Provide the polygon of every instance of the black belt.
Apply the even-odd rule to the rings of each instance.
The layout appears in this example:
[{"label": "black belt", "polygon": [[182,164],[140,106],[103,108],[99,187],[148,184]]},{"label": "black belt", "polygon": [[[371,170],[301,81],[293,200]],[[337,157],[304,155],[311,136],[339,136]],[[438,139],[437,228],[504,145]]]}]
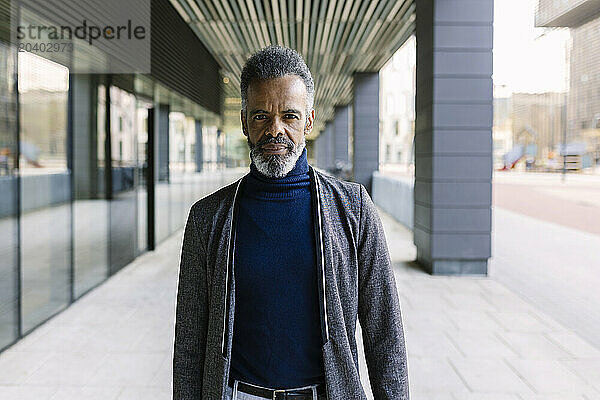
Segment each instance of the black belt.
[{"label": "black belt", "polygon": [[[286,389],[279,390],[264,388],[245,383],[239,380],[237,388],[238,391],[267,399],[276,400],[313,400],[313,394],[312,389],[308,388],[304,389]],[[317,390],[317,395],[325,395],[325,384],[319,384],[316,386]],[[231,379],[229,383],[232,388],[233,386],[233,382]]]}]

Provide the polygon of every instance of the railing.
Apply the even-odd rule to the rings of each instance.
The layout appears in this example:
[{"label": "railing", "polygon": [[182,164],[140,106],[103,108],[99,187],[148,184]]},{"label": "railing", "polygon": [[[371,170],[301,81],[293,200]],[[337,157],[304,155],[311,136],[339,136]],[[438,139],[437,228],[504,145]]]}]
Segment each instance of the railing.
[{"label": "railing", "polygon": [[377,171],[373,173],[372,186],[372,196],[374,203],[409,229],[413,230],[414,198],[413,192],[414,188],[414,182],[413,178],[398,176],[386,176]]}]

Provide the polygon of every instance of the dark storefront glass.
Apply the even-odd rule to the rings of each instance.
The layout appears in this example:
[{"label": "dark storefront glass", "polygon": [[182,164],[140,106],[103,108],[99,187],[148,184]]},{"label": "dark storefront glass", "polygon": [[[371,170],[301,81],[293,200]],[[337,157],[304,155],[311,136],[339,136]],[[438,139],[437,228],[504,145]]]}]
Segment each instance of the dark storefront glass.
[{"label": "dark storefront glass", "polygon": [[135,95],[112,85],[110,89],[111,109],[110,113],[111,127],[112,181],[112,198],[110,202],[110,270],[112,274],[131,262],[137,256],[137,196],[135,182],[137,171],[137,140],[134,123],[137,109]]},{"label": "dark storefront glass", "polygon": [[0,41],[0,203],[0,349],[13,342],[18,336],[18,217],[18,190],[15,166],[15,156],[17,152],[17,106],[16,89],[14,83],[16,52],[15,48],[11,47]]},{"label": "dark storefront glass", "polygon": [[105,87],[97,84],[97,75],[74,75],[72,80],[73,84],[73,111],[74,171],[73,227],[74,263],[74,296],[77,298],[104,280],[108,274],[108,204],[106,197],[104,181],[105,109]]},{"label": "dark storefront glass", "polygon": [[156,172],[155,179],[155,204],[156,226],[156,243],[158,244],[169,236],[170,232],[170,188],[169,183],[170,179],[169,174],[169,164],[168,160],[169,154],[169,105],[165,104],[156,104],[155,111],[155,127],[156,131],[155,138],[155,168]]},{"label": "dark storefront glass", "polygon": [[171,112],[169,118],[170,125],[169,134],[169,148],[170,152],[169,156],[170,194],[170,232],[173,233],[182,226],[185,216],[185,211],[186,201],[184,193],[185,155],[185,132],[184,128],[185,120],[185,115],[178,112]]},{"label": "dark storefront glass", "polygon": [[138,254],[145,252],[148,247],[148,208],[147,173],[148,157],[147,153],[148,149],[148,109],[152,107],[151,101],[144,101],[138,98],[137,102],[136,119],[136,125],[137,149],[136,147],[137,161],[136,190],[137,190],[137,236]]},{"label": "dark storefront glass", "polygon": [[66,307],[70,300],[71,292],[70,280],[71,254],[71,189],[70,172],[67,166],[67,129],[69,73],[66,67],[32,54],[20,51],[18,59],[19,98],[20,108],[20,163],[21,185],[20,190],[21,222],[21,238],[22,320],[22,329],[25,333],[58,311]]}]

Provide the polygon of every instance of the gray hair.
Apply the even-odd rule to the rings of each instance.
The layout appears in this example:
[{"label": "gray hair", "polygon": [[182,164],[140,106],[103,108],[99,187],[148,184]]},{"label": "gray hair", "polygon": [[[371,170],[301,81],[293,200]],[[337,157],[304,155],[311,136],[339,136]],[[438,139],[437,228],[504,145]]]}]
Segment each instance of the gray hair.
[{"label": "gray hair", "polygon": [[312,109],[314,101],[314,84],[312,76],[309,69],[301,55],[296,51],[290,48],[276,45],[270,45],[253,54],[246,62],[241,73],[241,85],[240,83],[242,111],[246,113],[247,99],[247,92],[249,84],[255,80],[259,80],[282,77],[286,75],[296,75],[300,77],[306,86],[307,92],[307,112]]}]

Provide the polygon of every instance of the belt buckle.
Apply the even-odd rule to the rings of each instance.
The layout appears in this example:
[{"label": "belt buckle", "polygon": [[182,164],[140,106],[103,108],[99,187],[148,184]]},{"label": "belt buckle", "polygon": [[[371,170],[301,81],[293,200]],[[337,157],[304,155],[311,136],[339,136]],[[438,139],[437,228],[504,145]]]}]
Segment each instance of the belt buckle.
[{"label": "belt buckle", "polygon": [[277,393],[281,393],[285,395],[286,391],[285,389],[281,390],[273,390],[273,395],[272,400],[277,400]]}]

